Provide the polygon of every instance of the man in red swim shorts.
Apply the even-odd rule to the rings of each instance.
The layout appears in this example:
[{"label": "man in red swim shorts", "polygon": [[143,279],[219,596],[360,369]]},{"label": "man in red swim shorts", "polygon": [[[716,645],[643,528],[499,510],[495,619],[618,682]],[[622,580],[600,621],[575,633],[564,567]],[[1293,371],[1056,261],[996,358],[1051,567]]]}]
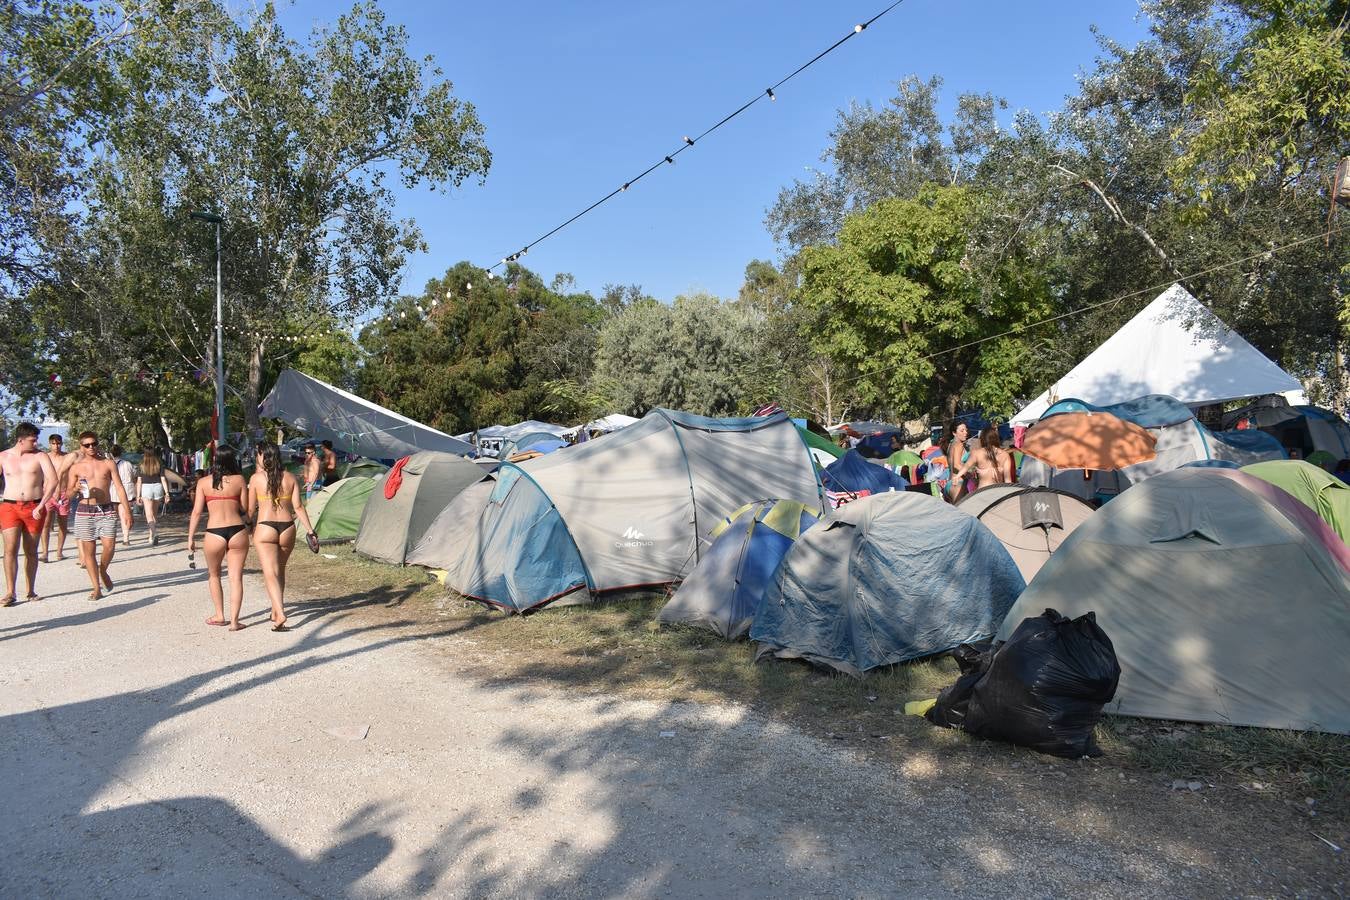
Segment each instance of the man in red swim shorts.
[{"label": "man in red swim shorts", "polygon": [[46,505],[57,489],[57,474],[49,456],[38,449],[38,427],[24,421],[15,427],[15,446],[0,454],[0,469],[3,473],[5,484],[3,497],[0,501],[0,530],[3,534],[5,585],[7,592],[0,599],[0,608],[12,605],[16,598],[18,550],[21,543],[24,550],[28,601],[40,599],[34,589],[38,565],[37,537],[46,525]]}]

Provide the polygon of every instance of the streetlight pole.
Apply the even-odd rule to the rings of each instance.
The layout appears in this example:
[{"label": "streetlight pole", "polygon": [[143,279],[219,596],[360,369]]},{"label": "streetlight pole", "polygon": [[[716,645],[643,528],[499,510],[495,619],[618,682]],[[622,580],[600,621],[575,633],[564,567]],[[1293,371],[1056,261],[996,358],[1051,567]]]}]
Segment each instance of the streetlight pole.
[{"label": "streetlight pole", "polygon": [[216,297],[215,320],[216,358],[216,401],[217,439],[219,443],[224,443],[227,425],[224,392],[223,339],[222,314],[222,244],[221,227],[223,223],[223,217],[213,213],[197,211],[189,214],[191,218],[214,224],[216,231]]}]

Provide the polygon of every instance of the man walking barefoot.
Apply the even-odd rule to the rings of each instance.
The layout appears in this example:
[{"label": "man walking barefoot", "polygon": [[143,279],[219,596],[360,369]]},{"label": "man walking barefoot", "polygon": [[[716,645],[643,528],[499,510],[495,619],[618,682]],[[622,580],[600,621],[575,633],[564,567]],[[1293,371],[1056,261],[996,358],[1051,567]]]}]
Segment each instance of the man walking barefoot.
[{"label": "man walking barefoot", "polygon": [[0,454],[0,468],[3,472],[5,487],[0,506],[0,528],[3,532],[5,584],[7,591],[0,599],[0,608],[12,605],[16,598],[18,550],[21,543],[24,550],[28,601],[38,600],[35,583],[38,561],[37,551],[38,535],[46,526],[46,504],[58,487],[57,474],[50,458],[38,448],[38,427],[24,421],[15,427],[16,441],[14,447]]},{"label": "man walking barefoot", "polygon": [[[98,436],[90,430],[80,434],[80,457],[69,469],[64,482],[67,493],[75,507],[74,530],[79,547],[81,563],[89,574],[92,590],[89,599],[95,601],[101,599],[104,589],[111,590],[114,585],[107,571],[115,551],[119,520],[124,528],[130,529],[130,502],[113,461],[100,453]],[[96,552],[101,541],[102,547],[101,562]],[[112,500],[115,493],[121,503]]]},{"label": "man walking barefoot", "polygon": [[69,503],[64,490],[64,477],[67,467],[74,462],[75,455],[65,451],[63,447],[63,437],[59,434],[51,434],[49,438],[48,456],[56,474],[54,481],[55,491],[46,503],[47,514],[41,536],[41,562],[47,563],[51,531],[54,527],[58,533],[57,561],[62,560],[68,532]]}]

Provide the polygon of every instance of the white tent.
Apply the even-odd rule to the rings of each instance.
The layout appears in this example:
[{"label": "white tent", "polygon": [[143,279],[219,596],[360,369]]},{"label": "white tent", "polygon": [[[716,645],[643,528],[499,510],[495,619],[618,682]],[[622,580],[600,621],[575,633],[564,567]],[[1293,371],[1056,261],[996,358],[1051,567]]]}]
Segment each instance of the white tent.
[{"label": "white tent", "polygon": [[474,453],[472,445],[298,371],[287,369],[282,371],[273,389],[259,406],[261,417],[280,419],[314,438],[331,440],[336,449],[378,459],[398,458],[426,450],[462,455]]},{"label": "white tent", "polygon": [[1255,396],[1301,390],[1300,383],[1226,325],[1180,285],[1172,285],[1055,384],[1013,417],[1013,423],[1034,423],[1056,400],[1074,398],[1096,405],[1108,405],[1150,394],[1170,395],[1190,407]]}]

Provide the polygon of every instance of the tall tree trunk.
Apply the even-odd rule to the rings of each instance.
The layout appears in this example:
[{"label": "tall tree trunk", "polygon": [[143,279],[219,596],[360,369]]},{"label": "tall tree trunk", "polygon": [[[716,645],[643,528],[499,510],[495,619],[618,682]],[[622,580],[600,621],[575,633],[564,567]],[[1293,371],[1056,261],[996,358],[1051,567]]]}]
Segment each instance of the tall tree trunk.
[{"label": "tall tree trunk", "polygon": [[261,388],[263,373],[263,361],[266,341],[260,337],[249,351],[248,374],[245,390],[245,429],[252,435],[260,432],[261,424],[258,409],[261,398]]}]

